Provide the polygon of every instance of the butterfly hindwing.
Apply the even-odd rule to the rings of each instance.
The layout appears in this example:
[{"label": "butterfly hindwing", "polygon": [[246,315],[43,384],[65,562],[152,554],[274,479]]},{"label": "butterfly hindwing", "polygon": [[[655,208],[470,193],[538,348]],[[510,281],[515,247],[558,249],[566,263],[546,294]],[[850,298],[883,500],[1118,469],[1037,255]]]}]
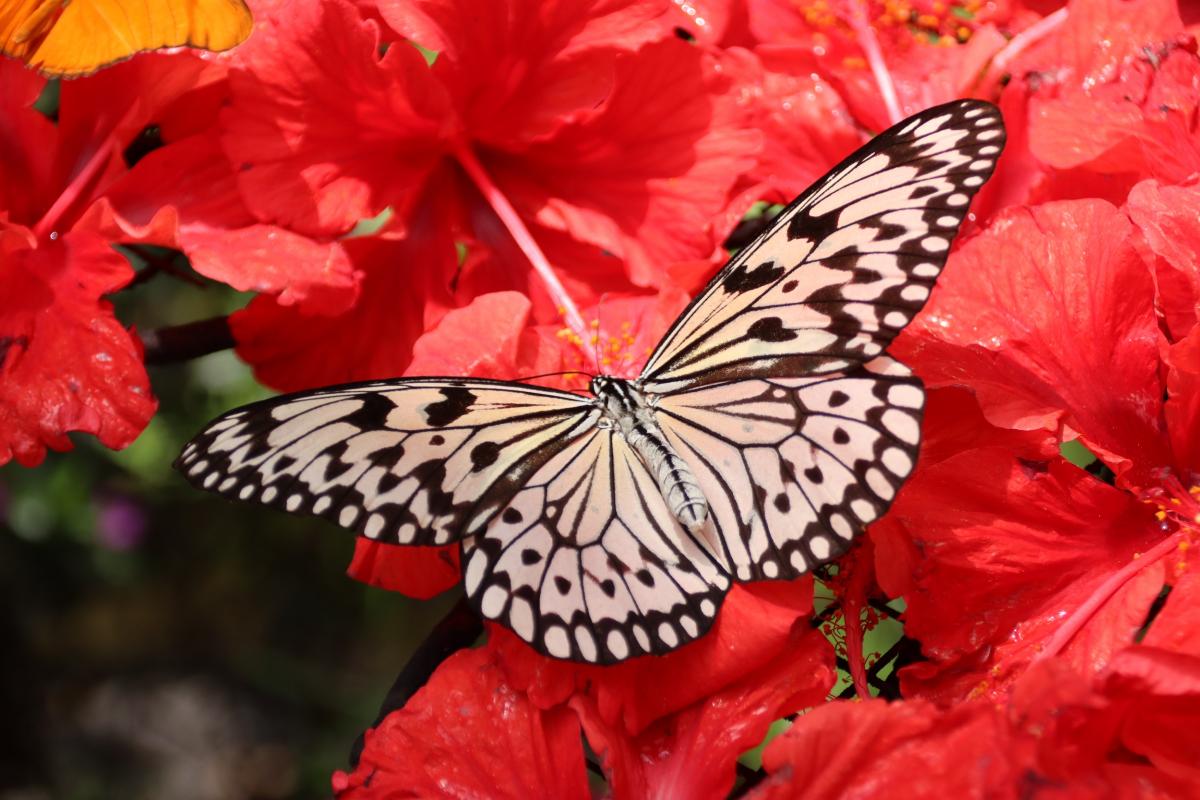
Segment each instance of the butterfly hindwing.
[{"label": "butterfly hindwing", "polygon": [[465,379],[411,379],[353,385],[285,396],[237,409],[217,419],[186,446],[176,465],[193,484],[232,498],[255,501],[294,512],[322,516],[371,539],[402,544],[444,544],[460,539],[469,524],[482,525],[541,463],[594,424],[598,413],[586,399],[569,393],[518,384]]},{"label": "butterfly hindwing", "polygon": [[464,582],[468,597],[485,618],[499,621],[542,652],[554,657],[608,664],[638,655],[664,653],[707,632],[729,585],[726,568],[707,542],[692,538],[672,515],[652,475],[622,437],[607,428],[596,428],[545,463],[482,532],[463,541]]},{"label": "butterfly hindwing", "polygon": [[907,368],[884,355],[853,371],[800,378],[757,378],[705,386],[659,399],[659,421],[672,445],[690,465],[710,505],[709,523],[715,527],[733,576],[739,580],[792,578],[842,554],[866,525],[883,515],[916,463],[924,395],[920,383]]},{"label": "butterfly hindwing", "polygon": [[891,128],[854,153],[787,207],[766,232],[728,263],[679,318],[655,350],[642,373],[642,384],[648,392],[669,392],[695,385],[758,376],[803,375],[849,370],[876,357],[925,304],[973,196],[991,174],[1004,144],[1004,127],[998,108],[980,101],[963,100],[928,109]]}]

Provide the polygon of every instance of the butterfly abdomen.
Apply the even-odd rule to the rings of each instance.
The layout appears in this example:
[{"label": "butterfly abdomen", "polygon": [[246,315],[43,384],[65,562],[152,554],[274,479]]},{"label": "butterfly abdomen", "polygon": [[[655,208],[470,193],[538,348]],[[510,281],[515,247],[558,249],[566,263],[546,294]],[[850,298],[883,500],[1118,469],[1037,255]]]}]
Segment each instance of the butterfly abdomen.
[{"label": "butterfly abdomen", "polygon": [[670,445],[643,393],[632,384],[624,380],[602,377],[593,382],[593,389],[601,403],[605,415],[619,431],[653,474],[673,516],[689,531],[697,533],[704,527],[708,514],[708,504],[695,477],[686,463]]}]

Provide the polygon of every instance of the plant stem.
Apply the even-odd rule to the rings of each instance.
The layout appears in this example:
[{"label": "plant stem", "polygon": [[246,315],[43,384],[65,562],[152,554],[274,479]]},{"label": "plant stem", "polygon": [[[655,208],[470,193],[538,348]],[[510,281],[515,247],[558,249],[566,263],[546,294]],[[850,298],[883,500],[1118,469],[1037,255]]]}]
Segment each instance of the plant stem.
[{"label": "plant stem", "polygon": [[176,326],[172,326],[145,331],[140,334],[145,351],[145,363],[149,365],[176,363],[234,347],[235,342],[227,316],[220,316]]}]

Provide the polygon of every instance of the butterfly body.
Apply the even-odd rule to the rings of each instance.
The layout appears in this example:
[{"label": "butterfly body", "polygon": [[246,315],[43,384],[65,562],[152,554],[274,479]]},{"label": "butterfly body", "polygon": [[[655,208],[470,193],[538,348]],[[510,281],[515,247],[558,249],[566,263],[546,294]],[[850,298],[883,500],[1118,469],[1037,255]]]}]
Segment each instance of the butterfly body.
[{"label": "butterfly body", "polygon": [[973,195],[991,174],[1004,143],[1003,121],[994,105],[967,99],[926,110],[896,125],[852,154],[782,211],[761,236],[731,259],[670,327],[636,380],[597,376],[590,395],[512,382],[464,378],[411,378],[346,385],[280,397],[226,413],[186,446],[175,465],[198,487],[292,512],[319,515],[374,541],[401,545],[460,545],[465,594],[482,616],[504,626],[548,656],[600,664],[667,652],[706,633],[733,581],[790,580],[840,556],[889,507],[917,462],[925,397],[921,381],[884,350],[929,298]]},{"label": "butterfly body", "polygon": [[687,464],[672,447],[656,418],[653,408],[653,397],[648,398],[636,382],[607,376],[599,376],[591,381],[591,389],[604,413],[606,420],[620,432],[654,475],[661,491],[676,519],[693,534],[703,529],[708,514],[708,504],[696,480]]}]

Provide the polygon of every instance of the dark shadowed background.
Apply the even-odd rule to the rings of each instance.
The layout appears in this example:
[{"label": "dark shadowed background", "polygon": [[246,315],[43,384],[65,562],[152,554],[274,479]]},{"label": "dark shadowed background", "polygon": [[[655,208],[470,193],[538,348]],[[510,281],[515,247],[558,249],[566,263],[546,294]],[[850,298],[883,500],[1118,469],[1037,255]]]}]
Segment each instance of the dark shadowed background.
[{"label": "dark shadowed background", "polygon": [[[161,410],[133,446],[116,454],[79,435],[73,453],[53,454],[34,470],[11,464],[0,469],[0,640],[4,655],[0,662],[0,798],[259,798],[328,796],[330,771],[345,767],[353,740],[373,719],[389,686],[412,650],[455,599],[449,596],[423,603],[359,584],[343,574],[353,552],[353,537],[325,522],[230,502],[190,488],[169,466],[182,444],[212,417],[229,408],[267,395],[232,353],[226,352],[150,371]],[[224,313],[245,303],[245,297],[205,280],[203,290],[168,274],[159,274],[118,298],[118,317],[141,330]]]}]

